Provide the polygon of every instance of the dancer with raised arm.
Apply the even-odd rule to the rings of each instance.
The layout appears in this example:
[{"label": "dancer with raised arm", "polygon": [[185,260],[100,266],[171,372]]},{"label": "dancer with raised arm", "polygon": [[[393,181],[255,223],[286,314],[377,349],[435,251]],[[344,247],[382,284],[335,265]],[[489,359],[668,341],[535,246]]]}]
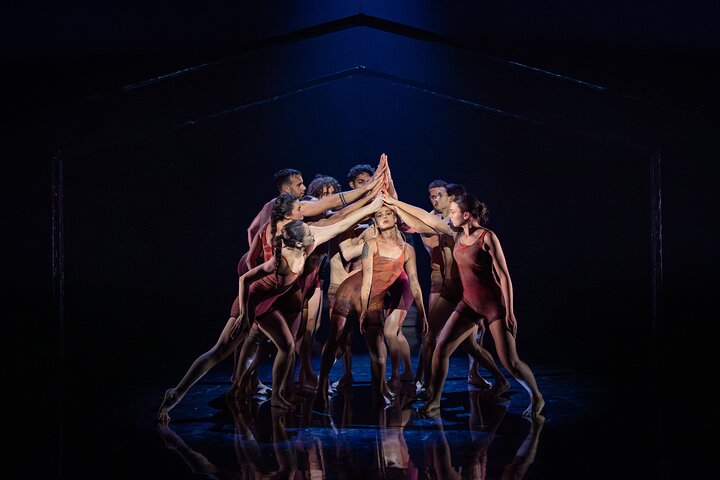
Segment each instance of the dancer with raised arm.
[{"label": "dancer with raised arm", "polygon": [[362,270],[346,279],[338,288],[335,303],[329,325],[328,337],[323,349],[320,367],[320,376],[314,404],[315,408],[324,411],[328,405],[328,377],[346,328],[351,328],[346,321],[351,314],[357,315],[361,331],[365,338],[371,356],[371,370],[374,398],[385,404],[389,403],[393,396],[388,388],[385,377],[386,361],[386,352],[382,314],[384,299],[388,289],[398,277],[404,268],[410,280],[413,295],[423,327],[423,335],[427,330],[427,323],[421,289],[418,281],[414,249],[400,238],[397,228],[397,216],[389,207],[381,207],[375,215],[375,225],[380,234],[364,243],[362,257]]},{"label": "dancer with raised arm", "polygon": [[531,370],[518,356],[516,345],[517,323],[514,312],[512,283],[501,245],[496,234],[481,225],[487,221],[487,207],[472,194],[457,196],[450,205],[449,224],[417,207],[389,198],[385,202],[422,221],[439,233],[445,233],[454,237],[453,257],[457,263],[463,288],[463,297],[441,331],[433,356],[431,378],[427,395],[429,399],[422,409],[426,412],[439,408],[442,391],[448,372],[449,357],[455,350],[472,332],[476,323],[485,319],[489,325],[497,352],[504,367],[528,392],[531,402],[523,415],[535,418],[542,410],[545,403]]},{"label": "dancer with raised arm", "polygon": [[[271,405],[292,410],[292,405],[285,397],[284,386],[293,352],[294,340],[283,314],[274,308],[274,301],[292,287],[304,269],[306,257],[317,247],[351,226],[361,218],[374,212],[382,205],[383,197],[379,194],[374,201],[333,225],[324,227],[311,227],[300,221],[292,221],[283,228],[283,234],[274,241],[274,257],[246,273],[239,278],[238,309],[237,316],[227,321],[216,344],[208,351],[196,359],[176,387],[167,390],[158,413],[158,420],[165,423],[170,420],[169,411],[177,405],[192,386],[208,371],[231,354],[242,338],[239,334],[243,329],[248,329],[254,322],[258,322],[260,330],[272,340],[278,350],[273,366],[273,387]],[[235,393],[241,391],[248,377],[246,369],[241,376],[235,380],[232,389]],[[243,365],[246,360],[248,343],[244,342],[238,362]]]}]

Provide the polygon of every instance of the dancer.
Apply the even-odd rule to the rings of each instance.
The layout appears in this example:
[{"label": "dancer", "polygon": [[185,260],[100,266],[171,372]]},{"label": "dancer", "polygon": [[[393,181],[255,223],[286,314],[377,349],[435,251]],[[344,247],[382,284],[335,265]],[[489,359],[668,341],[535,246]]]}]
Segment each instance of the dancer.
[{"label": "dancer", "polygon": [[535,417],[541,412],[545,402],[538,388],[532,371],[518,356],[516,345],[517,323],[514,312],[512,283],[500,242],[496,234],[481,225],[487,222],[487,207],[472,194],[457,196],[450,205],[449,224],[419,208],[391,198],[386,198],[386,203],[396,206],[400,211],[412,215],[440,233],[445,233],[455,238],[453,257],[457,263],[463,288],[463,298],[442,329],[433,355],[431,377],[427,402],[422,409],[425,413],[440,407],[440,399],[448,371],[449,356],[473,331],[475,325],[484,319],[488,322],[497,352],[503,365],[528,392],[531,402],[523,416]]},{"label": "dancer", "polygon": [[384,339],[382,313],[384,297],[388,289],[397,278],[404,267],[411,283],[413,295],[423,327],[423,335],[428,331],[421,289],[418,282],[414,248],[401,240],[397,228],[397,215],[388,207],[381,207],[374,216],[379,235],[364,244],[362,256],[362,271],[351,276],[341,284],[337,291],[336,301],[330,321],[328,337],[323,348],[320,369],[320,376],[315,401],[315,408],[325,411],[328,404],[328,377],[346,328],[351,328],[347,323],[347,318],[352,314],[357,314],[361,332],[364,336],[370,353],[374,398],[385,404],[389,403],[393,395],[388,388],[385,377],[386,348]]},{"label": "dancer", "polygon": [[[292,221],[283,228],[283,235],[275,239],[274,257],[242,275],[239,280],[238,311],[226,323],[215,346],[196,359],[176,387],[167,390],[158,413],[158,421],[166,423],[170,420],[169,411],[177,405],[192,386],[210,369],[229,356],[240,343],[240,332],[257,322],[261,331],[271,339],[278,349],[273,366],[273,390],[271,398],[271,405],[292,410],[292,404],[284,397],[284,385],[293,352],[294,342],[286,320],[280,311],[274,308],[273,301],[289,290],[303,271],[306,256],[317,247],[351,226],[361,218],[374,212],[382,205],[383,195],[378,195],[374,201],[336,224],[325,227],[310,227],[300,221]],[[248,378],[246,369],[241,376],[235,380],[231,392],[237,394],[242,391]],[[238,363],[244,364],[247,359],[248,342],[244,342]]]}]

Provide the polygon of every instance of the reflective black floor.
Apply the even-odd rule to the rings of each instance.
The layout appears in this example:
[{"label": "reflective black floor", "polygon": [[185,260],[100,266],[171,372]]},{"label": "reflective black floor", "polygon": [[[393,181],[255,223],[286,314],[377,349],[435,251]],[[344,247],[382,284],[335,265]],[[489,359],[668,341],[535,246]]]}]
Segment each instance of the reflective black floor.
[{"label": "reflective black floor", "polygon": [[[96,478],[329,478],[489,479],[500,478],[644,478],[651,472],[648,463],[652,450],[652,421],[643,406],[644,392],[617,394],[618,381],[610,376],[573,372],[550,366],[532,365],[547,403],[543,418],[531,423],[520,415],[530,400],[524,390],[511,379],[512,389],[499,401],[467,388],[467,358],[453,356],[439,415],[424,416],[417,410],[423,403],[413,398],[414,384],[407,383],[391,407],[375,406],[370,396],[368,355],[354,355],[355,386],[332,397],[327,415],[311,410],[312,397],[298,398],[295,412],[276,410],[262,397],[245,403],[225,401],[230,364],[219,366],[193,387],[181,404],[171,411],[172,422],[165,428],[155,423],[155,413],[167,385],[147,385],[117,400],[107,409],[107,423],[89,417],[87,424],[66,426],[63,477],[70,478],[94,474]],[[264,366],[260,378],[270,384],[269,366]],[[341,364],[333,368],[331,380],[341,376]]]}]

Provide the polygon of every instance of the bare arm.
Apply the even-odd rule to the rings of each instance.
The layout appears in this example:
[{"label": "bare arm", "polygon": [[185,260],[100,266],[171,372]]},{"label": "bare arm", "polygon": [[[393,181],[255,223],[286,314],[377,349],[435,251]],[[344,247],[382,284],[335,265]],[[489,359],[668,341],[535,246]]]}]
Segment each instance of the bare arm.
[{"label": "bare arm", "polygon": [[265,204],[260,211],[253,220],[247,230],[248,238],[248,245],[250,246],[255,235],[261,228],[264,223],[270,220],[272,208],[275,198]]},{"label": "bare arm", "polygon": [[401,217],[403,222],[410,227],[411,231],[407,233],[417,233],[422,235],[424,245],[425,243],[425,238],[429,237],[433,237],[437,238],[437,231],[412,214],[402,210],[396,206],[392,206]]},{"label": "bare arm", "polygon": [[345,240],[339,244],[339,247],[344,260],[348,262],[358,257],[362,254],[363,244],[368,240],[376,235],[376,230],[374,225],[372,225],[367,227],[361,235],[355,238],[350,238]]},{"label": "bare arm", "polygon": [[422,319],[422,336],[424,337],[428,331],[428,323],[423,301],[423,297],[417,273],[416,262],[416,257],[414,248],[407,244],[405,245],[406,257],[404,267],[408,277],[415,304]]},{"label": "bare arm", "polygon": [[493,266],[500,282],[501,291],[504,299],[506,310],[506,325],[515,337],[517,330],[517,323],[515,318],[513,302],[513,286],[504,255],[500,242],[495,233],[490,230],[484,239],[484,245],[491,256],[493,260]]},{"label": "bare arm", "polygon": [[396,207],[400,210],[400,214],[403,216],[403,220],[407,221],[406,217],[409,218],[414,217],[422,223],[429,227],[434,231],[431,233],[445,233],[455,237],[455,232],[446,221],[433,214],[429,214],[420,208],[392,198],[386,198],[385,201],[388,205]]},{"label": "bare arm", "polygon": [[388,195],[395,199],[399,198],[392,178],[388,160],[387,159],[387,155],[383,153],[381,156],[381,161],[385,160],[384,161],[386,165],[386,174],[385,172],[387,191]]},{"label": "bare arm", "polygon": [[249,286],[254,282],[269,275],[275,271],[276,259],[273,255],[271,259],[253,268],[244,274],[239,278],[238,295],[238,299],[239,313],[233,324],[229,337],[234,338],[240,331],[242,326],[247,320],[247,302],[249,291]]},{"label": "bare arm", "polygon": [[361,311],[359,316],[360,328],[361,333],[364,333],[364,322],[369,304],[370,292],[372,283],[373,271],[373,258],[374,254],[377,249],[377,242],[364,242],[362,254],[362,275],[363,275],[360,295],[361,293]]},{"label": "bare arm", "polygon": [[311,231],[315,238],[315,247],[327,241],[356,224],[363,218],[378,210],[383,203],[383,196],[378,195],[371,203],[359,209],[337,223],[327,226],[310,226]]},{"label": "bare arm", "polygon": [[[332,213],[329,217],[321,219],[317,222],[313,222],[313,226],[326,226],[331,225],[345,218],[352,213],[366,205],[374,199],[374,193],[379,193],[371,191],[371,193],[362,197],[360,200],[350,204],[339,211]],[[378,192],[379,188],[377,188]]]},{"label": "bare arm", "polygon": [[265,229],[260,229],[253,238],[246,259],[246,263],[249,270],[255,267],[257,259],[260,257],[262,250],[262,244],[261,235],[265,234]]},{"label": "bare arm", "polygon": [[376,177],[365,185],[359,188],[345,192],[341,192],[318,199],[312,200],[306,200],[301,202],[304,214],[309,217],[321,214],[326,211],[344,205],[353,203],[366,193],[372,191],[379,182],[382,177]]}]

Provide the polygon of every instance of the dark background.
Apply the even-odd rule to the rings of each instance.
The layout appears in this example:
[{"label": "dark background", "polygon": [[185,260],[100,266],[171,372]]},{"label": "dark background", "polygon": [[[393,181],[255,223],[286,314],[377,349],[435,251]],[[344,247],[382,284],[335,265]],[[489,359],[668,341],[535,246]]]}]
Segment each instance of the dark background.
[{"label": "dark background", "polygon": [[[717,101],[718,7],[689,3],[609,2],[595,5],[465,2],[450,9],[431,2],[365,2],[258,3],[225,7],[134,4],[31,4],[7,8],[3,20],[3,150],[6,257],[2,288],[19,308],[9,319],[9,340],[28,348],[20,367],[7,363],[42,394],[41,422],[51,433],[40,436],[52,472],[60,455],[73,459],[73,423],[98,421],[121,406],[137,386],[171,382],[199,352],[214,341],[236,291],[235,264],[246,247],[246,227],[262,204],[275,194],[271,175],[283,166],[301,169],[308,183],[317,172],[333,175],[345,185],[347,169],[358,163],[376,164],[380,152],[387,152],[401,198],[427,208],[426,185],[436,177],[464,184],[491,207],[490,226],[501,238],[515,287],[520,352],[527,361],[613,376],[617,391],[642,415],[653,415],[658,442],[654,462],[678,470],[705,457],[712,413],[709,395],[700,393],[713,368],[711,331],[717,257],[710,232],[715,223]],[[419,252],[420,275],[427,279],[427,257]]]}]

